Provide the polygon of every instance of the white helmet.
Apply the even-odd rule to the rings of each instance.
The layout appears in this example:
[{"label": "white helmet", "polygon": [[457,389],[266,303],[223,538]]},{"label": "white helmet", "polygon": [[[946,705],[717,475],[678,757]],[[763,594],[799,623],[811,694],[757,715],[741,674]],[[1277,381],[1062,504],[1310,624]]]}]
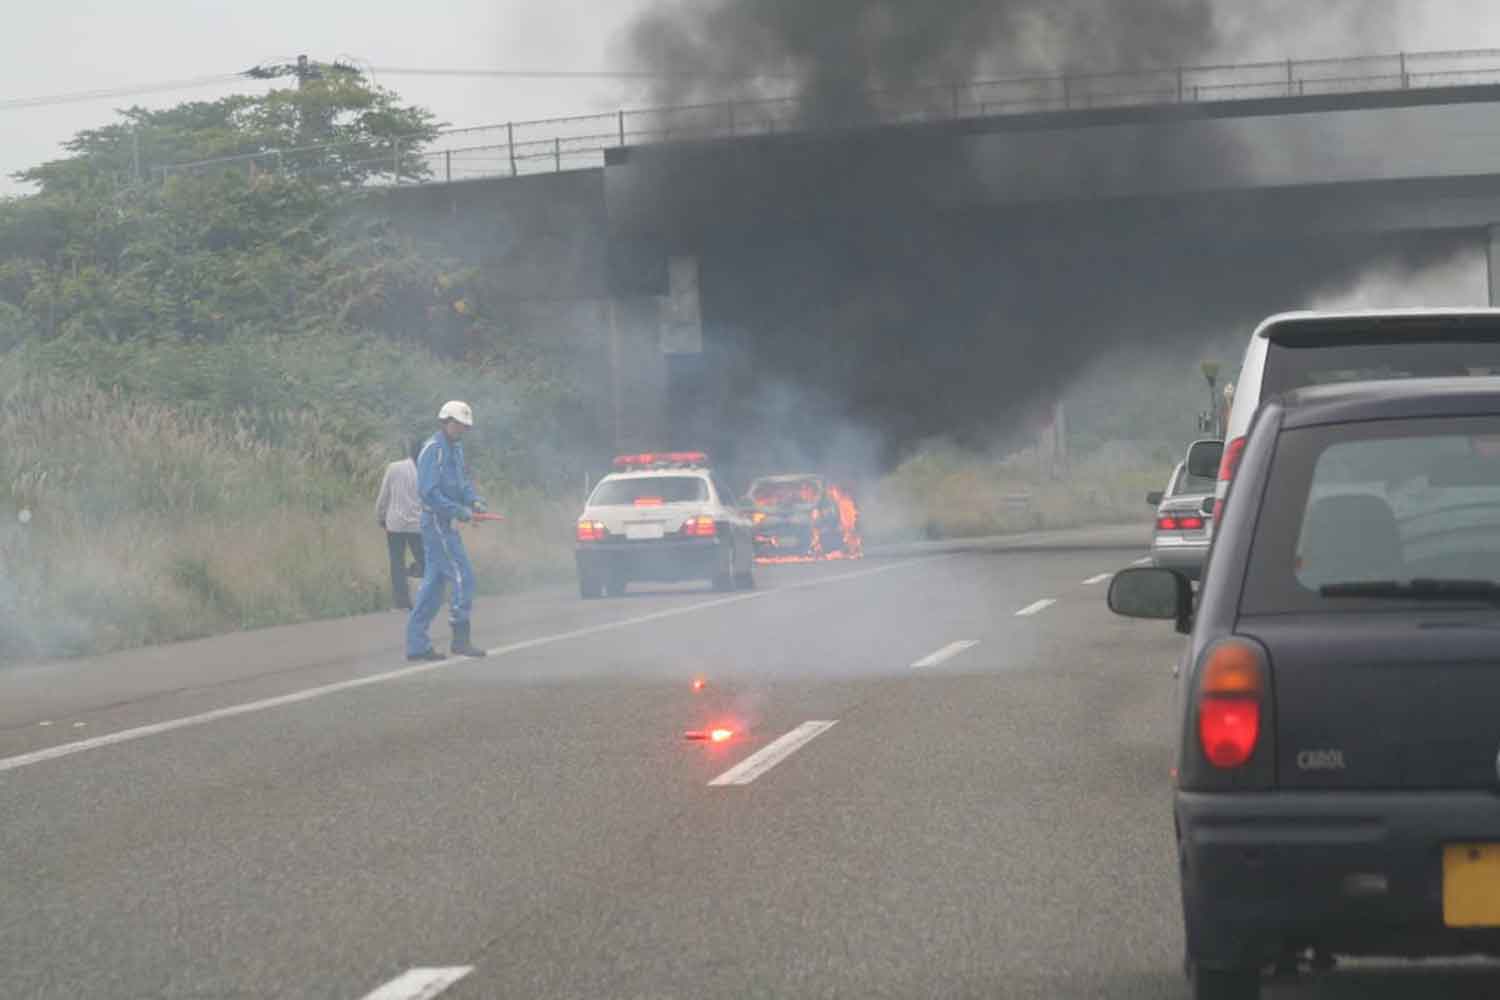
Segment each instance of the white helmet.
[{"label": "white helmet", "polygon": [[455,420],[466,427],[473,427],[473,416],[471,408],[467,403],[455,400],[445,403],[440,410],[438,417],[439,421]]}]

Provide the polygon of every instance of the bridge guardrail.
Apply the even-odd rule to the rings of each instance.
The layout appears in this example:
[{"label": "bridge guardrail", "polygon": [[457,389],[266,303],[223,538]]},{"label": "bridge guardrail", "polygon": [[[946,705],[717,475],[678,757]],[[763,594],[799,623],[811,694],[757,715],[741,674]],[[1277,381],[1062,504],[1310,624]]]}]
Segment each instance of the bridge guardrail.
[{"label": "bridge guardrail", "polygon": [[874,125],[931,122],[1055,111],[1150,106],[1500,84],[1500,50],[1484,49],[1182,67],[1121,72],[1042,75],[929,85],[867,92],[862,107],[840,108],[836,117],[819,115],[817,108],[796,97],[753,98],[665,108],[625,110],[443,131],[434,147],[414,151],[400,136],[390,140],[389,151],[377,159],[350,161],[329,145],[262,152],[158,167],[160,176],[222,169],[359,176],[365,184],[431,183],[601,167],[607,148]]}]

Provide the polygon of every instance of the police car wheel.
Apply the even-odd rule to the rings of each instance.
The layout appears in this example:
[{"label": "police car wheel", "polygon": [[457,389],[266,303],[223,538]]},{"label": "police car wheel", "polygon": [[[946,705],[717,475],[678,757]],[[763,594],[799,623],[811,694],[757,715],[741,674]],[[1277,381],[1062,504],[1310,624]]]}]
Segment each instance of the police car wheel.
[{"label": "police car wheel", "polygon": [[727,559],[727,564],[724,569],[713,578],[712,583],[715,591],[726,592],[734,589],[738,578],[737,561],[731,546]]},{"label": "police car wheel", "polygon": [[583,574],[579,579],[579,591],[582,599],[597,599],[603,595],[603,584],[595,577]]},{"label": "police car wheel", "polygon": [[606,588],[608,596],[617,597],[625,596],[628,583],[628,577],[623,573],[615,572],[610,574]]}]

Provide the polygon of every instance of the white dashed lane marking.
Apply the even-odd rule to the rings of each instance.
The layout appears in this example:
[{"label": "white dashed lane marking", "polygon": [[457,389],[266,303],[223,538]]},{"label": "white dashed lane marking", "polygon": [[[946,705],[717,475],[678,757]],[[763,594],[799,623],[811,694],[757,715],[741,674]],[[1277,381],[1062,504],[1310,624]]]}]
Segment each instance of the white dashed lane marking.
[{"label": "white dashed lane marking", "polygon": [[413,968],[366,995],[362,1000],[430,1000],[472,972],[472,966],[434,968]]},{"label": "white dashed lane marking", "polygon": [[1084,585],[1092,586],[1109,580],[1115,574],[1109,573],[1102,573],[1089,578],[1082,581]]},{"label": "white dashed lane marking", "polygon": [[1048,598],[1037,601],[1016,612],[1016,617],[1026,617],[1035,615],[1056,603],[1056,599]]},{"label": "white dashed lane marking", "polygon": [[709,782],[709,786],[732,786],[749,784],[815,738],[835,725],[838,720],[812,720],[804,723],[774,741]]},{"label": "white dashed lane marking", "polygon": [[918,660],[911,664],[911,669],[923,669],[932,667],[944,662],[977,645],[979,640],[961,640],[953,642]]}]

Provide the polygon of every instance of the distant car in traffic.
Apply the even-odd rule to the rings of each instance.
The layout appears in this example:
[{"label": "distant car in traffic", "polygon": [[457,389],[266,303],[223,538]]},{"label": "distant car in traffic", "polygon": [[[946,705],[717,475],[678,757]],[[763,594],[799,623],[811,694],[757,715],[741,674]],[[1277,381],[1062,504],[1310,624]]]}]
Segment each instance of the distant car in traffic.
[{"label": "distant car in traffic", "polygon": [[1216,475],[1216,507],[1223,506],[1255,413],[1263,402],[1284,393],[1318,385],[1359,381],[1500,374],[1500,309],[1465,310],[1395,310],[1331,313],[1301,312],[1279,314],[1264,320],[1251,336],[1233,392],[1225,433],[1226,444],[1217,471],[1191,466],[1194,476]]},{"label": "distant car in traffic", "polygon": [[697,579],[711,580],[716,590],[749,589],[754,587],[754,558],[750,521],[735,505],[732,495],[708,468],[706,454],[699,452],[671,452],[620,456],[614,460],[615,472],[603,478],[593,490],[577,523],[575,556],[580,595],[586,599],[623,594],[631,581],[672,582]]},{"label": "distant car in traffic", "polygon": [[1500,378],[1390,381],[1309,389],[1266,403],[1247,436],[1197,605],[1185,575],[1159,568],[1125,570],[1110,585],[1109,606],[1124,616],[1172,619],[1191,636],[1180,672],[1175,817],[1189,968],[1197,998],[1255,998],[1263,968],[1343,956],[1500,955],[1500,661],[1496,643],[1500,585]]},{"label": "distant car in traffic", "polygon": [[[1147,494],[1147,500],[1155,509],[1151,556],[1153,566],[1178,570],[1193,579],[1199,578],[1211,541],[1210,527],[1214,500],[1215,476],[1194,476],[1189,471],[1186,459],[1176,465],[1164,491]],[[1214,458],[1222,449],[1222,441],[1205,439],[1194,443],[1187,454],[1202,465],[1216,464]]]},{"label": "distant car in traffic", "polygon": [[752,519],[755,553],[761,559],[788,558],[857,557],[862,551],[857,508],[848,492],[814,474],[762,476],[751,483],[744,503]]}]

